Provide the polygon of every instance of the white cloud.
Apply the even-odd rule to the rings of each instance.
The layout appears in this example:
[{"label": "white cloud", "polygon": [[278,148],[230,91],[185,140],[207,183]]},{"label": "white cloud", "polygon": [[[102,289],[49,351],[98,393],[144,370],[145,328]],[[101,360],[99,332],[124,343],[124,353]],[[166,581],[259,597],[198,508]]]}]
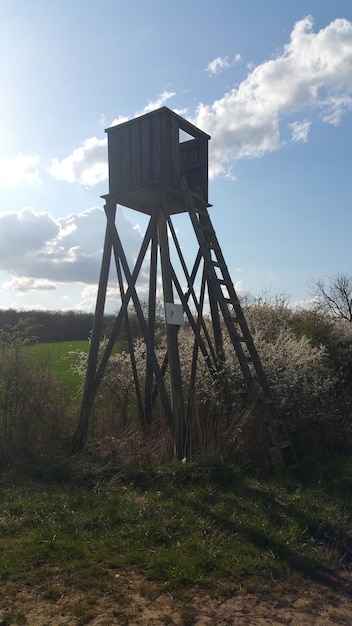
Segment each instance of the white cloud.
[{"label": "white cloud", "polygon": [[25,207],[17,213],[5,213],[0,216],[0,260],[2,268],[11,268],[12,263],[14,258],[18,257],[22,258],[29,254],[36,253],[58,234],[59,230],[58,225],[49,213],[41,213],[35,212],[31,207]]},{"label": "white cloud", "polygon": [[[340,124],[343,115],[348,112],[351,108],[351,97],[348,95],[339,95],[341,94],[331,96],[324,101],[324,111],[322,114],[322,120],[326,122],[336,126]],[[351,72],[352,74],[352,67]]]},{"label": "white cloud", "polygon": [[129,118],[126,116],[119,116],[119,117],[115,119],[111,122],[110,127],[118,125],[128,121]]},{"label": "white cloud", "polygon": [[228,56],[222,57],[219,56],[209,63],[205,71],[212,75],[215,75],[226,69],[230,67],[230,62]]},{"label": "white cloud", "polygon": [[49,173],[58,180],[64,180],[71,183],[76,182],[86,186],[93,186],[100,182],[105,181],[108,177],[107,152],[107,138],[101,139],[93,137],[84,141],[81,147],[74,150],[72,154],[60,161],[54,157],[51,161],[51,165],[49,169]]},{"label": "white cloud", "polygon": [[[94,311],[96,302],[97,292],[97,285],[89,285],[85,286],[81,293],[81,300],[76,308],[80,310],[89,311]],[[112,313],[116,313],[119,308],[121,301],[120,297],[120,293],[117,287],[116,288],[108,286],[106,292],[105,311]]]},{"label": "white cloud", "polygon": [[16,185],[22,182],[27,182],[31,183],[40,181],[39,173],[39,169],[33,169],[39,162],[39,155],[32,156],[19,153],[16,157],[0,161],[0,184],[5,184]]},{"label": "white cloud", "polygon": [[[106,222],[106,218],[103,209],[94,208],[56,220],[48,213],[38,213],[29,207],[18,212],[0,215],[0,269],[10,275],[11,279],[6,282],[6,286],[21,292],[50,290],[55,289],[58,283],[82,283],[88,285],[98,284]],[[140,249],[142,238],[141,232],[124,215],[119,207],[117,213],[118,229],[130,267],[132,267]]]},{"label": "white cloud", "polygon": [[41,291],[56,290],[56,285],[50,281],[43,279],[34,279],[26,277],[20,276],[22,277],[13,277],[11,281],[5,282],[2,284],[2,288],[20,292]]},{"label": "white cloud", "polygon": [[[267,152],[277,150],[282,146],[280,131],[280,123],[284,123],[287,117],[299,111],[316,109],[321,115],[322,121],[338,124],[346,112],[352,110],[352,23],[344,19],[337,19],[315,34],[313,30],[313,20],[309,16],[294,25],[290,41],[276,58],[265,62],[255,68],[241,84],[210,105],[203,104],[199,105],[194,123],[212,136],[210,162],[210,172],[212,176],[226,172],[229,163],[238,159],[259,156]],[[305,127],[300,127],[301,141],[308,130],[308,120]]]},{"label": "white cloud", "polygon": [[292,134],[292,140],[296,142],[300,141],[305,142],[307,141],[308,137],[308,135],[311,123],[309,121],[305,120],[306,121],[296,121],[289,124]]},{"label": "white cloud", "polygon": [[103,128],[105,128],[106,124],[106,119],[104,114],[102,113],[101,113],[98,121],[99,125]]},{"label": "white cloud", "polygon": [[235,64],[235,63],[239,63],[242,59],[241,54],[237,53],[232,61],[230,60],[228,56],[223,57],[219,56],[209,63],[206,70],[211,76],[214,76],[229,68]]},{"label": "white cloud", "polygon": [[175,92],[169,92],[165,90],[160,94],[156,100],[150,102],[140,111],[135,114],[135,116],[141,115],[152,111],[161,107],[165,105],[165,103],[175,95]]}]

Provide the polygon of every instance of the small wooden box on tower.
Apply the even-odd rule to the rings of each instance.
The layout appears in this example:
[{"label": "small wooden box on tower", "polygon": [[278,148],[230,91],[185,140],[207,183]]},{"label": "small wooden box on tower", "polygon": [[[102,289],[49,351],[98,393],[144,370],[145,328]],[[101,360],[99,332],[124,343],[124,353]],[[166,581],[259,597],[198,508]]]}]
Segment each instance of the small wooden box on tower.
[{"label": "small wooden box on tower", "polygon": [[163,193],[163,205],[169,214],[178,213],[186,210],[184,206],[180,189],[180,180],[183,175],[192,194],[195,206],[204,206],[204,201],[208,206],[208,142],[211,137],[166,107],[157,110],[113,127],[106,129],[108,138],[109,182],[109,197],[118,203],[150,215],[154,210],[159,188]]}]

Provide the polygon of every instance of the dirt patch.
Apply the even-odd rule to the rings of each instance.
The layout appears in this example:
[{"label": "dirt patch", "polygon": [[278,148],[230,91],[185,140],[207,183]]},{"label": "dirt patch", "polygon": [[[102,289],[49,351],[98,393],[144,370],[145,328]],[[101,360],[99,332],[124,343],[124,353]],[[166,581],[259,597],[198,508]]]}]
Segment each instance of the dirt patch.
[{"label": "dirt patch", "polygon": [[0,594],[0,626],[18,625],[35,626],[80,626],[85,623],[94,626],[202,626],[229,625],[270,626],[282,625],[301,626],[350,625],[352,612],[352,573],[343,571],[324,583],[308,581],[298,588],[283,592],[276,589],[273,581],[270,593],[256,594],[238,586],[232,589],[226,588],[226,594],[221,588],[221,583],[210,593],[192,587],[183,593],[183,597],[171,594],[166,588],[152,583],[132,573],[113,574],[105,592],[97,592],[92,589],[88,592],[77,592],[61,585],[60,576],[56,576],[45,589],[17,586],[11,582],[2,583]]}]

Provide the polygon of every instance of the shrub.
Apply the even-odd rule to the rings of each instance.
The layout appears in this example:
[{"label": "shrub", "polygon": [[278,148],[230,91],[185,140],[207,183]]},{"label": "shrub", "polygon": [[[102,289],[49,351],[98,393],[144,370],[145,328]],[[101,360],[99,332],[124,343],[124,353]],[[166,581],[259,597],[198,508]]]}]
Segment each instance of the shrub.
[{"label": "shrub", "polygon": [[[352,441],[350,432],[352,373],[351,359],[352,331],[319,317],[292,311],[281,302],[274,306],[264,303],[246,307],[246,317],[270,384],[299,456],[315,454],[331,449],[341,448]],[[199,355],[195,380],[191,379],[194,348],[194,334],[187,323],[178,333],[188,448],[191,456],[210,458],[231,457],[243,461],[264,458],[265,445],[247,393],[246,386],[232,345],[224,330],[224,348],[226,359],[215,374],[209,370],[203,358]],[[134,438],[141,416],[136,397],[130,354],[121,352],[111,357],[99,390],[90,430],[91,436],[121,436],[132,431]],[[144,401],[144,384],[147,355],[144,341],[138,338],[133,346],[142,402]],[[161,405],[157,399],[149,436],[165,438],[166,422]],[[156,344],[156,354],[160,367],[164,359],[166,348],[165,336],[160,335]],[[81,370],[83,375],[86,355],[82,355]],[[165,376],[165,385],[169,387],[168,371]],[[326,338],[327,347],[319,340]]]},{"label": "shrub", "polygon": [[32,333],[32,328],[28,322],[20,321],[14,326],[0,330],[0,422],[1,426],[0,443],[3,455],[28,456],[58,452],[60,442],[64,437],[65,418],[64,401],[61,390],[57,386],[50,371],[39,361],[33,360],[33,354],[26,351],[26,346],[32,343],[36,340]]}]

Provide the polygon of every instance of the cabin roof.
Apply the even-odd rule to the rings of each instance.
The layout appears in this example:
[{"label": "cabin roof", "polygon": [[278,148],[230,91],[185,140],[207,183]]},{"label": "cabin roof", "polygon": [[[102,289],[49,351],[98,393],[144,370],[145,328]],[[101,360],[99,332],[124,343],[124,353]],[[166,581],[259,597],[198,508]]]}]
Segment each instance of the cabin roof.
[{"label": "cabin roof", "polygon": [[201,130],[193,124],[176,113],[164,105],[163,107],[153,111],[131,119],[125,122],[106,128],[105,132],[109,133],[114,131],[116,128],[120,128],[124,126],[128,125],[134,122],[136,123],[143,118],[149,118],[147,117],[157,116],[164,113],[168,114],[176,119],[178,123],[179,128],[189,134],[193,137],[202,136],[204,139],[209,140],[211,136]]}]

